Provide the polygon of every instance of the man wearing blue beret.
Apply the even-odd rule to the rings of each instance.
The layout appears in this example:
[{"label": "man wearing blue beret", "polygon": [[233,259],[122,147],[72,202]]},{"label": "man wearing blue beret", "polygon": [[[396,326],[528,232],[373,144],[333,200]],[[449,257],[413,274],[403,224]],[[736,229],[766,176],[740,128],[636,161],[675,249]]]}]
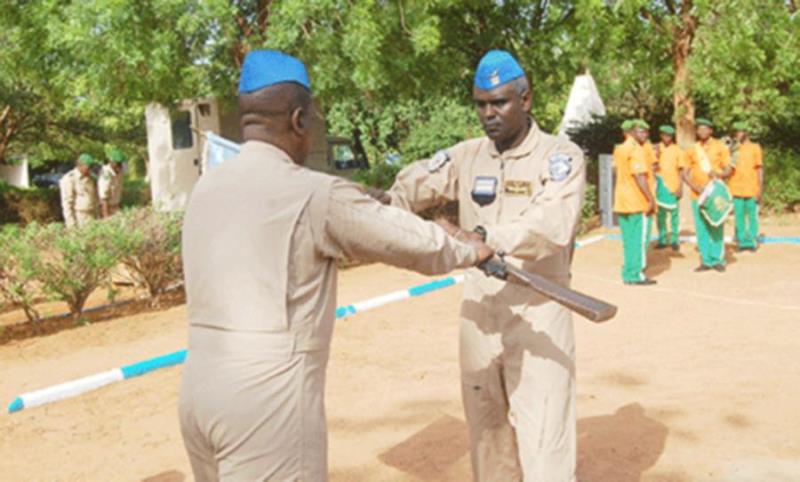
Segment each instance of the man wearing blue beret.
[{"label": "man wearing blue beret", "polygon": [[[390,191],[379,197],[386,203],[416,212],[447,201],[459,201],[459,228],[451,227],[451,232],[464,239],[482,238],[493,249],[507,254],[509,263],[544,276],[565,286],[569,285],[573,246],[585,192],[585,169],[582,151],[566,138],[545,134],[530,116],[531,90],[522,68],[510,53],[493,49],[482,58],[475,74],[472,96],[486,136],[461,142],[402,170]],[[475,268],[467,271],[460,317],[460,359],[463,403],[469,428],[474,479],[478,481],[521,481],[562,482],[575,480],[576,450],[574,341],[571,313],[559,304],[531,293],[528,288],[488,277]]]},{"label": "man wearing blue beret", "polygon": [[300,60],[280,52],[262,49],[246,55],[239,84],[239,112],[244,144],[240,153],[200,179],[191,195],[183,226],[183,256],[189,325],[189,352],[182,378],[179,408],[182,434],[196,481],[327,481],[327,441],[323,400],[325,374],[336,306],[337,257],[348,257],[382,262],[432,275],[475,265],[494,254],[483,242],[454,240],[440,227],[401,210],[380,205],[354,183],[303,168],[311,143],[312,124],[315,116],[307,71]]}]

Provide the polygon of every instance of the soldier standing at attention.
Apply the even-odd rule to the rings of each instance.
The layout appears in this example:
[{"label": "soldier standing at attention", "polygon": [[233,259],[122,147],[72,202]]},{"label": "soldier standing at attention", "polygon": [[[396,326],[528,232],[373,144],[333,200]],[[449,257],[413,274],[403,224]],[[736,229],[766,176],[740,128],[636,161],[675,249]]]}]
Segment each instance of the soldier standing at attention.
[{"label": "soldier standing at attention", "polygon": [[77,159],[76,166],[62,177],[59,184],[63,216],[67,227],[82,226],[98,216],[98,199],[95,179],[91,171],[96,162],[90,154],[83,153]]},{"label": "soldier standing at attention", "polygon": [[646,278],[643,272],[646,266],[647,246],[649,239],[649,226],[648,219],[655,210],[655,201],[648,182],[648,176],[651,166],[644,146],[647,136],[647,131],[642,124],[635,123],[631,138],[633,143],[624,148],[615,162],[616,181],[614,195],[614,210],[618,218],[622,237],[623,253],[622,280],[627,285],[652,285],[657,281]]},{"label": "soldier standing at attention", "polygon": [[[506,51],[488,51],[477,67],[472,95],[486,137],[467,140],[439,152],[430,159],[413,163],[400,172],[391,190],[381,197],[392,205],[417,212],[448,201],[459,201],[460,236],[482,239],[495,251],[507,253],[509,262],[568,287],[574,242],[585,190],[585,169],[582,151],[565,137],[557,137],[542,132],[530,115],[531,89],[520,64]],[[576,445],[574,337],[571,313],[565,308],[518,285],[489,278],[475,269],[467,271],[460,317],[460,360],[463,402],[469,431],[474,479],[479,482],[496,481],[560,482],[575,481]]]},{"label": "soldier standing at attention", "polygon": [[[658,147],[659,156],[657,180],[658,184],[657,191],[657,202],[659,206],[657,215],[659,238],[657,249],[662,249],[670,245],[675,252],[679,251],[679,203],[683,193],[682,173],[685,165],[683,150],[674,142],[675,130],[671,125],[662,125],[659,129],[662,142]],[[670,221],[669,230],[667,224],[667,217]]]},{"label": "soldier standing at attention", "polygon": [[738,147],[732,162],[734,171],[728,182],[734,204],[736,238],[738,242],[738,251],[756,251],[758,246],[758,206],[761,202],[763,190],[763,153],[760,145],[751,141],[749,133],[750,127],[744,122],[736,122],[734,126]]},{"label": "soldier standing at attention", "polygon": [[709,182],[715,179],[726,179],[732,172],[729,150],[723,142],[713,137],[713,125],[710,120],[703,118],[698,118],[696,122],[698,142],[686,152],[686,165],[683,174],[683,179],[691,189],[692,203],[697,241],[701,257],[701,265],[696,268],[695,272],[701,272],[713,269],[720,272],[725,272],[724,249],[724,224],[713,226],[702,215],[698,201],[699,197]]},{"label": "soldier standing at attention", "polygon": [[326,369],[336,307],[337,258],[346,256],[367,261],[379,261],[428,274],[438,274],[479,264],[494,252],[478,240],[466,244],[449,237],[441,227],[398,209],[384,206],[367,196],[359,185],[302,167],[312,145],[314,110],[307,70],[300,60],[273,50],[251,51],[244,60],[239,87],[239,112],[244,143],[240,153],[201,178],[193,190],[185,216],[182,241],[189,324],[189,351],[181,382],[179,409],[182,434],[196,481],[293,481],[318,482],[327,480],[327,437],[323,399]]},{"label": "soldier standing at attention", "polygon": [[98,181],[98,189],[100,204],[101,217],[106,218],[116,213],[119,209],[123,188],[123,171],[124,155],[120,150],[115,148],[110,151],[107,156],[108,162],[102,167]]}]

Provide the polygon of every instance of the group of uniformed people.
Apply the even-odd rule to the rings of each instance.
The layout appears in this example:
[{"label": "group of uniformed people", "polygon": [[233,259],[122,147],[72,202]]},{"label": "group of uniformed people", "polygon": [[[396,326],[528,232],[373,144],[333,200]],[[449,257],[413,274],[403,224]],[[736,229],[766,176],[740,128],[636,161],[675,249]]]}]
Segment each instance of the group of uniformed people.
[{"label": "group of uniformed people", "polygon": [[[189,352],[182,378],[179,409],[182,435],[197,481],[327,481],[327,440],[323,399],[326,369],[336,307],[337,258],[344,256],[387,263],[431,275],[468,267],[460,316],[460,361],[463,402],[469,433],[475,481],[574,482],[576,461],[575,350],[571,312],[519,284],[486,277],[481,264],[500,251],[507,261],[567,286],[585,187],[585,169],[582,151],[568,139],[545,134],[530,115],[531,88],[519,63],[506,51],[489,51],[477,66],[471,95],[486,136],[459,143],[402,170],[389,192],[374,190],[368,195],[359,185],[302,167],[310,149],[314,106],[306,67],[300,60],[274,50],[257,50],[245,56],[239,84],[239,111],[244,143],[240,153],[198,181],[190,197],[183,228],[183,252],[189,323]],[[412,213],[451,200],[460,201],[459,226],[422,220]]]},{"label": "group of uniformed people", "polygon": [[656,282],[645,275],[653,218],[657,218],[658,232],[657,250],[669,247],[679,252],[679,203],[686,184],[691,195],[697,244],[701,262],[695,271],[725,271],[724,221],[731,209],[735,212],[735,238],[738,251],[755,251],[758,246],[758,210],[763,190],[763,156],[761,147],[750,139],[750,126],[744,122],[733,123],[735,138],[730,147],[715,137],[713,122],[704,118],[697,118],[697,142],[684,151],[675,143],[675,129],[669,125],[659,126],[661,142],[654,147],[648,140],[650,126],[641,119],[624,121],[621,127],[625,141],[615,147],[613,158],[615,175],[614,206],[622,233],[623,249],[622,279],[628,285],[650,285]]},{"label": "group of uniformed people", "polygon": [[107,162],[102,164],[88,153],[82,153],[77,159],[74,168],[68,172],[60,179],[59,184],[61,199],[62,213],[67,227],[82,226],[94,219],[107,218],[119,210],[123,189],[123,164],[125,160],[123,153],[117,149],[111,149],[107,155]]}]

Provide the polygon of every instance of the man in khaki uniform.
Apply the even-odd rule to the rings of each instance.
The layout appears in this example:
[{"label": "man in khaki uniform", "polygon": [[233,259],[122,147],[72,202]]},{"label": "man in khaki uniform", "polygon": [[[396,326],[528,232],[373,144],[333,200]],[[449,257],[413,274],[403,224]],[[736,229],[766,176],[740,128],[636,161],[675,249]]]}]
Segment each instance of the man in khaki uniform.
[{"label": "man in khaki uniform", "polygon": [[62,177],[59,183],[63,216],[67,227],[81,226],[98,217],[98,196],[94,177],[90,169],[97,163],[93,157],[87,153],[83,153],[79,157],[74,168]]},{"label": "man in khaki uniform", "polygon": [[[479,117],[487,136],[462,142],[436,154],[432,159],[415,163],[401,171],[384,201],[415,212],[448,201],[459,200],[459,221],[464,230],[477,232],[493,250],[506,253],[508,262],[567,286],[569,282],[573,247],[586,185],[582,151],[566,138],[544,134],[529,115],[532,97],[523,70],[510,54],[503,51],[489,51],[479,63],[475,77],[473,95]],[[504,283],[473,269],[467,272],[460,318],[460,357],[463,402],[469,428],[474,479],[478,481],[562,482],[575,480],[576,448],[574,341],[571,312],[520,284]]]},{"label": "man in khaki uniform", "polygon": [[100,204],[101,217],[106,218],[116,213],[119,209],[123,188],[123,170],[124,156],[121,151],[117,149],[113,149],[108,155],[108,163],[103,166],[98,181],[98,189]]},{"label": "man in khaki uniform", "polygon": [[465,244],[449,237],[441,227],[398,209],[384,206],[370,198],[356,184],[302,167],[311,145],[313,107],[306,68],[299,60],[276,51],[264,50],[249,53],[243,65],[239,90],[239,107],[244,144],[240,153],[200,179],[191,196],[183,226],[183,251],[189,322],[189,352],[182,378],[179,408],[182,434],[197,481],[327,481],[327,442],[323,399],[326,367],[336,307],[337,258],[344,256],[382,262],[432,275],[475,265],[494,254],[484,243]]}]

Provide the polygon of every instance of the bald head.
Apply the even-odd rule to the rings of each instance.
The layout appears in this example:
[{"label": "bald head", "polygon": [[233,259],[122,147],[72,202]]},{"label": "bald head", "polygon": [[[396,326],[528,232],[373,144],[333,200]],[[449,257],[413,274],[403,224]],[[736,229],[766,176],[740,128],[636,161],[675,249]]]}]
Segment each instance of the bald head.
[{"label": "bald head", "polygon": [[303,164],[308,154],[311,143],[311,122],[313,122],[313,102],[311,94],[305,87],[293,82],[282,82],[248,93],[241,93],[238,98],[239,102],[240,123],[244,141],[255,140],[275,145],[288,153],[297,164]]}]

